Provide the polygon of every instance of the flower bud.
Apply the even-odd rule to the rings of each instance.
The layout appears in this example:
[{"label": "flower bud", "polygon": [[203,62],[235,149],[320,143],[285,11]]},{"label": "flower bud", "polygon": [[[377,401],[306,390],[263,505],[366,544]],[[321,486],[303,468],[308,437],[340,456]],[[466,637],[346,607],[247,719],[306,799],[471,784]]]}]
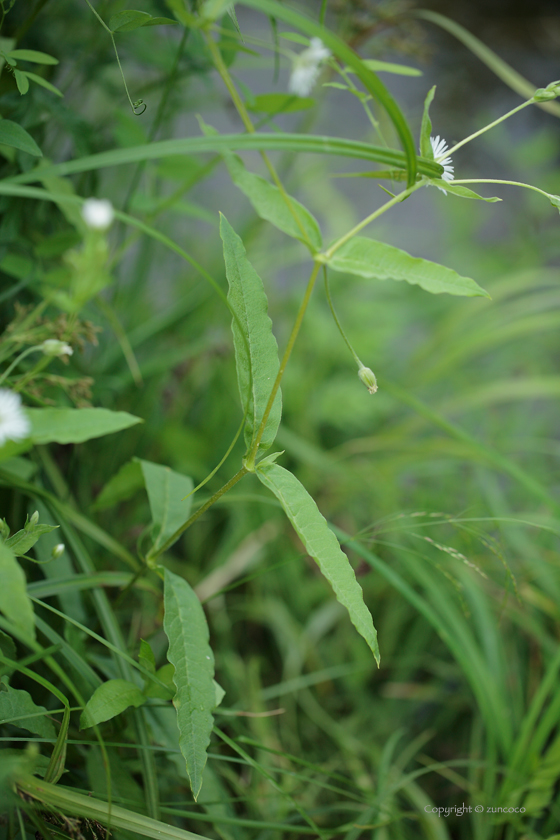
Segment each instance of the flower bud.
[{"label": "flower bud", "polygon": [[552,100],[560,96],[560,81],[553,81],[545,88],[537,89],[533,95],[533,101],[542,102]]},{"label": "flower bud", "polygon": [[72,355],[73,351],[72,347],[65,342],[54,339],[48,339],[42,342],[41,347],[42,351],[45,355],[52,356]]},{"label": "flower bud", "polygon": [[375,375],[371,369],[367,367],[361,367],[358,372],[358,375],[361,381],[367,388],[370,394],[374,394],[378,390],[377,381]]},{"label": "flower bud", "polygon": [[38,511],[35,511],[30,518],[28,524],[28,526],[33,526],[38,524],[39,520],[39,515]]},{"label": "flower bud", "polygon": [[82,216],[87,226],[91,229],[104,231],[110,227],[114,217],[114,211],[112,203],[106,199],[99,199],[91,198],[86,200],[82,206],[81,211]]},{"label": "flower bud", "polygon": [[52,558],[53,559],[57,559],[64,553],[65,549],[65,544],[61,543],[60,543],[53,547],[51,554]]}]

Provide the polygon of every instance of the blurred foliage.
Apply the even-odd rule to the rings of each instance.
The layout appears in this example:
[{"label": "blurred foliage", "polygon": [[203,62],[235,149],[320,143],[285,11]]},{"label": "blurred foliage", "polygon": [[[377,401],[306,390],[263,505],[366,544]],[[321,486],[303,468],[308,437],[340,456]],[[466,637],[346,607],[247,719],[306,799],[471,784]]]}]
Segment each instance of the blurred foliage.
[{"label": "blurred foliage", "polygon": [[[157,798],[162,821],[223,840],[296,836],[502,840],[550,838],[560,831],[559,694],[558,434],[560,290],[558,216],[543,198],[502,186],[502,205],[482,205],[423,190],[376,227],[374,236],[451,266],[488,288],[492,300],[431,296],[407,285],[336,275],[331,286],[339,316],[359,353],[378,375],[379,393],[369,397],[338,334],[321,288],[317,289],[283,383],[284,415],[278,439],[284,463],[298,475],[344,543],[377,625],[382,657],[380,670],[275,504],[251,475],[198,521],[166,555],[166,567],[189,580],[205,603],[218,681],[226,690],[200,798],[192,801],[169,702],[153,700],[142,737],[130,712],[100,726],[109,764],[93,736],[71,719],[63,785],[106,799],[109,766],[113,803],[143,814]],[[61,529],[40,539],[32,559],[48,561],[55,544],[65,542],[66,553],[42,566],[25,561],[42,644],[86,698],[94,679],[121,677],[119,656],[103,639],[137,659],[141,638],[150,642],[159,667],[167,655],[158,578],[149,572],[132,586],[123,553],[134,558],[151,519],[146,492],[137,484],[114,507],[95,507],[101,489],[135,455],[203,481],[226,452],[240,423],[229,311],[197,271],[159,243],[118,222],[111,231],[107,286],[77,314],[37,306],[68,265],[61,258],[81,243],[69,205],[2,196],[0,238],[2,358],[52,336],[72,341],[75,351],[68,363],[54,358],[22,394],[29,405],[98,406],[130,412],[145,423],[89,443],[44,446],[0,464],[1,509],[13,533],[34,510]],[[115,35],[131,98],[148,104],[141,118],[129,109],[110,40],[85,3],[18,0],[5,17],[1,37],[56,57],[60,63],[33,69],[65,94],[62,98],[36,83],[22,96],[10,71],[0,76],[0,115],[25,127],[43,151],[46,163],[198,132],[196,114],[222,130],[241,131],[200,34],[177,27],[147,27]],[[219,155],[164,158],[45,182],[52,191],[102,196],[176,240],[225,289],[217,213],[234,214],[250,258],[265,282],[275,334],[283,348],[304,289],[308,258],[303,248],[262,223],[230,182]],[[485,136],[465,160],[476,175],[478,165],[560,194],[558,129],[554,117],[535,111],[518,131],[508,123]],[[340,180],[337,160],[278,153],[274,159],[288,189],[317,215],[330,237],[344,233],[377,188],[370,181]],[[329,3],[328,22],[368,57],[406,56],[406,62],[428,59],[426,27],[409,16],[409,3]],[[245,46],[233,55],[232,73],[245,97],[285,89],[285,66],[274,82],[274,32],[266,18],[237,9]],[[275,115],[270,126],[310,133],[325,123],[337,134],[345,121],[358,136],[376,142],[358,105],[325,88],[306,112]],[[19,824],[14,809],[0,826],[1,836],[102,837],[103,828],[37,817]],[[50,740],[14,722],[1,725],[3,754],[29,740],[46,759]],[[42,685],[4,665],[11,687],[31,692],[35,703],[60,712],[60,702]],[[37,161],[25,152],[1,145],[0,178],[29,170]],[[104,590],[59,583],[92,572],[109,573]],[[207,499],[231,474],[228,461],[198,495]],[[39,676],[61,685],[42,653],[32,667]],[[122,2],[104,0],[95,8],[104,19],[125,8]],[[143,1],[142,12],[169,17],[166,3]],[[484,91],[477,91],[481,104],[469,132],[486,121]],[[426,84],[414,79],[418,123]],[[459,807],[464,801],[471,811],[440,816],[433,809]],[[0,649],[12,661],[16,652],[0,633]],[[244,154],[252,169],[262,170],[255,152]],[[524,806],[524,814],[486,811]],[[18,643],[21,664],[34,655]],[[113,836],[131,837],[134,830],[116,829]],[[238,441],[231,458],[244,454]]]}]

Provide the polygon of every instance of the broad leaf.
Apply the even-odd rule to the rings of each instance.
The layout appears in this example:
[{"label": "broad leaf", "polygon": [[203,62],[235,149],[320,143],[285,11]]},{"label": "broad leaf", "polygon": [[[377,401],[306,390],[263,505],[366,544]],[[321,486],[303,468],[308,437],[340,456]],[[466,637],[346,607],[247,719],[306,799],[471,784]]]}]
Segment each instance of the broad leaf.
[{"label": "broad leaf", "polygon": [[169,641],[168,659],[175,669],[173,680],[177,690],[173,702],[177,712],[177,721],[180,734],[179,745],[184,758],[194,798],[198,797],[202,784],[203,771],[207,760],[207,750],[213,726],[212,711],[216,704],[216,692],[214,684],[214,658],[209,642],[209,631],[203,609],[194,591],[184,579],[165,569],[164,586],[164,629]]},{"label": "broad leaf", "polygon": [[[24,729],[42,738],[52,739],[57,736],[52,722],[46,718],[47,709],[34,703],[31,696],[27,691],[15,689],[4,684],[0,694],[0,724],[7,722]],[[15,721],[11,718],[20,718]]]},{"label": "broad leaf", "polygon": [[453,270],[427,260],[413,257],[404,251],[387,244],[361,237],[354,237],[337,251],[328,261],[328,265],[335,270],[360,276],[370,279],[406,281],[411,284],[419,285],[425,290],[434,294],[445,293],[467,296],[490,296],[474,280],[461,276]]},{"label": "broad leaf", "polygon": [[112,507],[120,502],[129,498],[138,490],[145,486],[144,477],[140,464],[137,460],[133,460],[123,465],[119,471],[113,476],[100,492],[92,506],[92,510],[98,511]]},{"label": "broad leaf", "polygon": [[20,630],[26,636],[35,639],[35,626],[33,608],[26,590],[26,580],[24,572],[9,547],[0,541],[0,610],[12,624]]},{"label": "broad leaf", "polygon": [[[259,176],[248,171],[239,157],[227,152],[224,157],[234,184],[244,193],[251,203],[256,213],[263,219],[269,222],[286,234],[310,245],[314,252],[320,251],[322,245],[321,232],[318,223],[309,211],[299,202],[291,196],[284,197],[278,188]],[[297,216],[299,223],[293,215]]]},{"label": "broad leaf", "polygon": [[140,707],[145,701],[145,697],[136,685],[123,679],[112,679],[104,683],[97,688],[87,703],[80,717],[80,729],[82,730],[111,719],[124,711],[131,706]]},{"label": "broad leaf", "polygon": [[188,518],[191,507],[192,498],[184,499],[193,490],[193,483],[191,478],[178,473],[168,467],[147,461],[139,460],[148,495],[154,528],[153,536],[154,548],[159,548]]},{"label": "broad leaf", "polygon": [[5,119],[0,119],[0,144],[6,145],[20,150],[37,157],[41,157],[42,153],[39,147],[29,133],[18,124],[12,121]]},{"label": "broad leaf", "polygon": [[36,543],[42,535],[56,530],[59,526],[27,522],[24,528],[14,534],[6,540],[6,546],[10,548],[16,556],[25,555]]},{"label": "broad leaf", "polygon": [[101,408],[85,408],[81,409],[61,408],[50,408],[46,409],[27,409],[27,413],[32,424],[32,429],[30,437],[33,443],[40,444],[54,442],[63,444],[83,442],[128,428],[143,421],[139,418],[123,411],[115,412]]},{"label": "broad leaf", "polygon": [[[220,231],[223,244],[226,273],[229,285],[228,300],[235,315],[232,324],[239,390],[243,410],[247,412],[244,434],[246,446],[250,449],[264,415],[265,408],[279,369],[278,349],[267,312],[267,299],[261,279],[248,261],[243,242],[221,214]],[[279,389],[277,393],[260,442],[260,448],[264,450],[270,447],[275,438],[281,417],[281,394]]]},{"label": "broad leaf", "polygon": [[23,95],[27,93],[29,89],[29,81],[26,74],[16,69],[15,68],[13,72],[15,78],[19,93]]},{"label": "broad leaf", "polygon": [[430,90],[425,98],[420,135],[420,152],[423,157],[433,159],[433,151],[430,140],[432,129],[432,125],[429,113],[429,109],[434,97],[436,89],[435,84]]},{"label": "broad leaf", "polygon": [[379,665],[379,651],[376,632],[369,609],[365,606],[362,590],[356,579],[354,572],[336,537],[329,527],[313,499],[294,475],[277,464],[268,464],[264,466],[258,466],[256,472],[259,479],[278,499],[310,556],[316,561],[321,571],[331,585],[338,600],[348,611],[351,621],[370,647]]}]

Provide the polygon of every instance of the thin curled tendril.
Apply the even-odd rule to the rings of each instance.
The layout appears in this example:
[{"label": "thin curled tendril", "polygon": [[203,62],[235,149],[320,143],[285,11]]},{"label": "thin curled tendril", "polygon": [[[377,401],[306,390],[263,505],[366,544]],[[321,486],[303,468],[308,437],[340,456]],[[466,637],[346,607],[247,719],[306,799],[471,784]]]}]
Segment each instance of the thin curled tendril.
[{"label": "thin curled tendril", "polygon": [[[142,99],[140,99],[132,103],[132,108],[133,112],[136,116],[140,116],[141,115],[146,111],[147,107],[147,106]],[[142,110],[140,111],[135,110],[140,107],[143,106]]]}]

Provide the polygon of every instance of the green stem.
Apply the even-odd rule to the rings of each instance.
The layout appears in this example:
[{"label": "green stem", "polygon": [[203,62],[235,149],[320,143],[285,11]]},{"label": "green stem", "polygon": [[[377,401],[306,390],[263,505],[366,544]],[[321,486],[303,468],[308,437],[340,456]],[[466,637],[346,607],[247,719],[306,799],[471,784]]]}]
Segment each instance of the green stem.
[{"label": "green stem", "polygon": [[168,549],[191,525],[223,495],[231,489],[249,471],[244,466],[224,485],[184,523],[159,547],[155,551],[152,547],[146,558],[147,566],[154,567],[156,559]]},{"label": "green stem", "polygon": [[41,351],[41,347],[37,345],[29,347],[18,356],[16,358],[10,365],[7,369],[0,377],[0,383],[4,382],[7,378],[11,372],[19,363],[23,359],[30,354],[37,351]]},{"label": "green stem", "polygon": [[534,104],[533,100],[530,99],[505,114],[476,132],[470,135],[458,143],[446,152],[445,156],[451,156],[460,148],[466,144],[502,122],[529,105]]},{"label": "green stem", "polygon": [[[217,69],[230,95],[238,113],[242,120],[247,132],[251,134],[256,131],[243,102],[233,82],[219,50],[209,32],[206,39]],[[306,245],[312,254],[314,252],[314,248],[300,218],[275,169],[266,152],[260,151],[261,156],[272,178],[300,231]]]},{"label": "green stem", "polygon": [[326,297],[333,317],[340,333],[358,366],[360,369],[365,367],[357,355],[346,334],[337,316],[331,296],[326,266],[323,266],[324,274],[324,280]]},{"label": "green stem", "polygon": [[455,180],[451,183],[456,185],[475,183],[485,183],[509,185],[521,187],[534,191],[550,199],[552,195],[545,191],[532,185],[521,182],[517,182],[508,180],[490,179],[462,179],[460,180]]},{"label": "green stem", "polygon": [[418,181],[413,185],[395,196],[355,226],[346,234],[338,240],[327,250],[323,256],[325,261],[329,260],[339,248],[361,231],[365,227],[383,214],[388,210],[408,197],[418,189],[424,185],[426,181]]},{"label": "green stem", "polygon": [[245,462],[249,470],[254,469],[254,463],[263,434],[278,390],[303,320],[308,305],[310,300],[318,273],[321,265],[321,261],[315,261],[306,289],[304,297],[299,310],[293,327],[272,389],[258,430],[250,451],[246,457]]}]

